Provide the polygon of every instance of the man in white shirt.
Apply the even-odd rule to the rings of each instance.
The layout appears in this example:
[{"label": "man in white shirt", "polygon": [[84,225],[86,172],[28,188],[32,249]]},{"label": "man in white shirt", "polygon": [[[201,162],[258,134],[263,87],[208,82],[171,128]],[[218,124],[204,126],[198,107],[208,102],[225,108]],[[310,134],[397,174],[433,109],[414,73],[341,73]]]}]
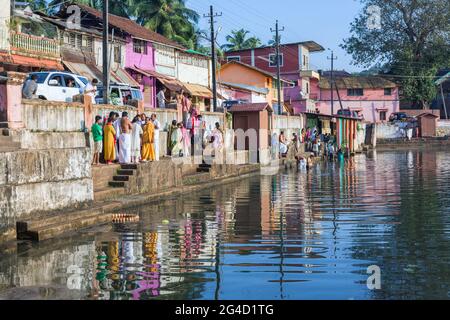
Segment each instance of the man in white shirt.
[{"label": "man in white shirt", "polygon": [[92,81],[92,84],[88,82],[84,89],[84,92],[82,93],[89,95],[91,98],[92,104],[95,104],[95,96],[96,98],[98,80],[94,78]]},{"label": "man in white shirt", "polygon": [[167,100],[165,96],[166,89],[164,86],[158,93],[156,97],[157,98],[158,106],[159,108],[163,109],[167,106],[166,105]]}]

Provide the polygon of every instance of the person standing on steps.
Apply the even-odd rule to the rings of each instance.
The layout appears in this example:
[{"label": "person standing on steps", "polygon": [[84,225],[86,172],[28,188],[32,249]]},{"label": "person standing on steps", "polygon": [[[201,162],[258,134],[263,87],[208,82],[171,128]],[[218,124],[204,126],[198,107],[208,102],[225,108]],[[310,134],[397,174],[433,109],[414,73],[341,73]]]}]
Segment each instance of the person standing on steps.
[{"label": "person standing on steps", "polygon": [[160,123],[157,118],[156,114],[152,114],[151,116],[151,120],[154,126],[154,147],[155,157],[155,161],[159,161],[160,159],[160,154],[159,139],[159,134],[161,127]]},{"label": "person standing on steps", "polygon": [[132,163],[139,163],[139,162],[141,158],[141,139],[143,134],[143,130],[141,124],[139,115],[136,115],[132,122],[131,144],[131,159]]},{"label": "person standing on steps", "polygon": [[114,115],[114,116],[109,118],[104,128],[104,158],[107,164],[111,165],[116,158],[116,133],[113,125],[115,114]]},{"label": "person standing on steps", "polygon": [[128,117],[128,113],[123,111],[120,125],[121,133],[119,139],[120,146],[119,151],[119,164],[127,164],[131,163],[131,137],[132,125]]},{"label": "person standing on steps", "polygon": [[143,131],[142,144],[142,161],[145,162],[151,161],[155,161],[154,139],[154,130],[155,132],[154,126],[152,121],[148,118],[145,123]]},{"label": "person standing on steps", "polygon": [[100,163],[100,155],[103,151],[103,130],[101,126],[102,117],[97,115],[95,118],[95,123],[92,125],[91,130],[93,136],[94,146],[94,153],[93,158],[92,165],[99,165]]}]

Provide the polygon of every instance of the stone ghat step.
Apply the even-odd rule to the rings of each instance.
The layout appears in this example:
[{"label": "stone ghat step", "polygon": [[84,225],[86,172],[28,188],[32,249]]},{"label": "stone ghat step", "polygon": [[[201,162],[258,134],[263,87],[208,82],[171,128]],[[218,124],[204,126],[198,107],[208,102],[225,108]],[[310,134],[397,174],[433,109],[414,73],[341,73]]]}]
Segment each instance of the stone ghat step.
[{"label": "stone ghat step", "polygon": [[133,176],[134,174],[134,170],[120,169],[122,170],[118,170],[117,173],[118,175],[125,176],[125,175],[128,176]]},{"label": "stone ghat step", "polygon": [[110,187],[115,188],[126,188],[128,185],[127,181],[111,181],[108,183]]},{"label": "stone ghat step", "polygon": [[126,182],[130,180],[130,176],[126,175],[115,175],[117,176],[113,176],[113,181],[121,181]]},{"label": "stone ghat step", "polygon": [[94,191],[94,200],[97,201],[104,201],[116,199],[118,197],[125,194],[125,189],[121,188],[117,188],[108,187]]},{"label": "stone ghat step", "polygon": [[85,228],[96,225],[112,222],[112,214],[98,213],[98,214],[73,220],[68,221],[64,223],[59,223],[27,231],[26,236],[29,239],[35,241],[42,241],[57,237],[65,233],[76,231]]},{"label": "stone ghat step", "polygon": [[137,170],[138,168],[138,164],[122,164],[121,167],[121,169],[126,170]]},{"label": "stone ghat step", "polygon": [[208,182],[211,180],[211,176],[210,173],[197,173],[195,174],[187,175],[183,177],[183,185],[192,185],[199,184],[204,182]]},{"label": "stone ghat step", "polygon": [[90,209],[73,212],[64,213],[56,214],[38,219],[27,221],[18,221],[16,224],[17,233],[19,237],[30,230],[33,230],[56,224],[61,224],[69,221],[76,220],[82,218],[87,218],[101,214],[104,212],[102,208],[98,209]]}]

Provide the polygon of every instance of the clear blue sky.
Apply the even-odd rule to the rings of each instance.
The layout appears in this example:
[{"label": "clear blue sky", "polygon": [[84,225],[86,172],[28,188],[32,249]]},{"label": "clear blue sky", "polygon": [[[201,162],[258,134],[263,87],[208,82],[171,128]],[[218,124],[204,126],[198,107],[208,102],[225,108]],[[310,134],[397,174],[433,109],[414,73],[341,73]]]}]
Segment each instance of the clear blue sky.
[{"label": "clear blue sky", "polygon": [[[313,40],[319,43],[325,48],[333,49],[338,57],[334,67],[340,70],[344,69],[348,71],[361,71],[359,67],[351,65],[351,58],[339,46],[349,34],[350,24],[362,9],[361,3],[357,0],[187,0],[186,6],[195,10],[202,15],[200,25],[201,29],[209,30],[208,19],[203,18],[203,13],[209,13],[209,6],[213,5],[216,11],[223,14],[221,17],[216,18],[216,28],[222,27],[218,37],[219,43],[225,43],[225,37],[231,30],[243,28],[250,31],[252,35],[258,36],[265,44],[272,36],[270,28],[274,28],[276,18],[280,23],[280,27],[285,26],[285,31],[281,33],[283,43]],[[327,52],[311,55],[311,63],[313,68],[326,70],[330,68],[330,63],[326,57],[331,53]]]}]

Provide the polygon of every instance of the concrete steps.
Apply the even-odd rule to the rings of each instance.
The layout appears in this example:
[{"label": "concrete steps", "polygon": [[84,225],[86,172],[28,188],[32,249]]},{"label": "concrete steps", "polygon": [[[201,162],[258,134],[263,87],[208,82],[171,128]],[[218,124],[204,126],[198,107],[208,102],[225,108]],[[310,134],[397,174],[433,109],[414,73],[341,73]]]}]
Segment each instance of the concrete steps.
[{"label": "concrete steps", "polygon": [[116,174],[112,177],[112,181],[108,181],[108,186],[114,188],[121,188],[126,189],[133,180],[136,171],[138,167],[138,164],[122,164],[124,165],[120,165],[120,169],[118,169]]},{"label": "concrete steps", "polygon": [[106,213],[104,208],[95,208],[93,209],[76,211],[74,212],[66,212],[63,214],[54,214],[39,218],[26,221],[20,221],[16,223],[17,239],[20,240],[25,240],[42,241],[59,236],[66,233],[80,230],[81,229],[95,225],[107,223],[112,221],[112,214]]},{"label": "concrete steps", "polygon": [[196,170],[197,172],[202,173],[209,173],[211,170],[212,166],[208,164],[204,163],[200,164]]}]

